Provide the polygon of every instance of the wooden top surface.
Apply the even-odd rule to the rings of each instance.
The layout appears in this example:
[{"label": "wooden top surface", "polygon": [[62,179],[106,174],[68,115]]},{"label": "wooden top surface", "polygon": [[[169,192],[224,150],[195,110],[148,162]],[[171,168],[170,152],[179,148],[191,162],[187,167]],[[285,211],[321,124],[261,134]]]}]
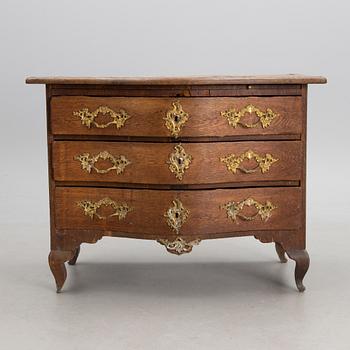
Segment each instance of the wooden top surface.
[{"label": "wooden top surface", "polygon": [[113,85],[212,85],[259,84],[323,84],[327,82],[327,78],[320,76],[310,76],[295,74],[288,74],[286,75],[237,76],[199,76],[177,77],[29,77],[25,80],[27,84],[90,84]]}]

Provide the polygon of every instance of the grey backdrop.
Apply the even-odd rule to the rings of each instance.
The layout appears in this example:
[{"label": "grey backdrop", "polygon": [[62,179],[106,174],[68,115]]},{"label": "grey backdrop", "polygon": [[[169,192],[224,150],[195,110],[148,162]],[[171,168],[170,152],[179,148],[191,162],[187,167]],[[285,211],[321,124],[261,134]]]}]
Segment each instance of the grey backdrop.
[{"label": "grey backdrop", "polygon": [[[97,1],[28,1],[0,0],[0,75],[1,79],[0,128],[0,278],[0,348],[53,349],[69,346],[73,349],[102,349],[116,347],[122,349],[213,349],[278,349],[348,349],[346,325],[350,320],[348,248],[350,244],[349,215],[349,89],[349,1],[256,1],[164,1],[159,0]],[[308,109],[308,249],[311,256],[311,267],[305,281],[307,290],[302,296],[294,290],[293,264],[279,265],[271,245],[263,245],[251,238],[204,242],[190,255],[179,258],[167,255],[156,243],[121,239],[104,239],[96,245],[84,247],[79,264],[70,270],[64,293],[56,296],[46,261],[48,250],[48,211],[46,135],[44,86],[24,86],[25,76],[33,75],[110,76],[282,74],[299,73],[327,76],[329,84],[310,86]]]}]

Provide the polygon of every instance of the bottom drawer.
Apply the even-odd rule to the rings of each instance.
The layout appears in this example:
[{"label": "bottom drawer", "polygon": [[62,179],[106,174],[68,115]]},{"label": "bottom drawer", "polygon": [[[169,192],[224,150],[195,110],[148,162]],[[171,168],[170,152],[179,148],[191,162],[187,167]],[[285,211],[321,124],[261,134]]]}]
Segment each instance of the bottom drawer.
[{"label": "bottom drawer", "polygon": [[167,190],[144,190],[74,187],[57,187],[55,197],[55,225],[57,230],[97,230],[108,231],[116,234],[120,233],[144,236],[149,235],[163,237],[177,235],[196,236],[196,234],[220,234],[233,232],[271,230],[294,230],[300,227],[302,220],[302,197],[300,188],[255,188],[175,191]]}]

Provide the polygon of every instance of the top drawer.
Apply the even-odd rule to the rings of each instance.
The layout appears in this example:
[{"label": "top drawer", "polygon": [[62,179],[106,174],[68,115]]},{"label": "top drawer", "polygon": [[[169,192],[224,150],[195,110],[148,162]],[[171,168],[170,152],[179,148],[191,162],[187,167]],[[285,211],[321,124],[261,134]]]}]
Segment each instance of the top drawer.
[{"label": "top drawer", "polygon": [[59,135],[97,135],[151,137],[212,137],[259,135],[281,135],[300,134],[302,127],[302,102],[300,97],[248,97],[240,98],[234,97],[212,98],[155,98],[133,97],[90,97],[64,96],[62,97],[52,97],[51,104],[52,133]]}]

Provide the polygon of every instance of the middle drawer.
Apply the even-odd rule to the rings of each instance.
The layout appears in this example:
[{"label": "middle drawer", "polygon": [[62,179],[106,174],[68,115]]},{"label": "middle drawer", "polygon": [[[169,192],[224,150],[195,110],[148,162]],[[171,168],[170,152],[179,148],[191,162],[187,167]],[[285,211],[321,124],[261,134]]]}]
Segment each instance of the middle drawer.
[{"label": "middle drawer", "polygon": [[140,184],[212,184],[263,181],[297,181],[301,180],[302,160],[301,141],[227,142],[201,143],[164,143],[118,142],[54,141],[53,146],[53,155],[54,177],[55,181],[81,181]]}]

